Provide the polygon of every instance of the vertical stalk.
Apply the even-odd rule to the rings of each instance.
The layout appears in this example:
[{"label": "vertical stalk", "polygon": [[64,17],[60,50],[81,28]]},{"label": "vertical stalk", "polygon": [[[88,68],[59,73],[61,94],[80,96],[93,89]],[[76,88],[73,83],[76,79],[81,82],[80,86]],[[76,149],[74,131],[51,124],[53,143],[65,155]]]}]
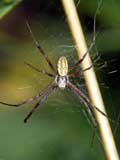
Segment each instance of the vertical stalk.
[{"label": "vertical stalk", "polygon": [[[80,59],[81,59],[84,54],[87,50],[87,48],[81,25],[80,21],[78,17],[77,11],[73,0],[61,0],[68,22],[70,28],[75,44],[79,60]],[[99,112],[98,111],[94,109],[95,114],[99,129],[103,145],[107,160],[119,160],[119,158],[115,144],[110,126],[108,119]],[[94,106],[95,106],[106,114],[107,114],[105,110],[104,104],[102,98],[98,84],[94,70],[94,68],[90,68],[92,69],[85,71],[87,72],[83,72],[86,84],[86,86],[88,90],[90,98]],[[92,63],[90,58],[89,54],[89,52],[81,65],[82,69],[83,70],[88,67],[90,67]]]}]

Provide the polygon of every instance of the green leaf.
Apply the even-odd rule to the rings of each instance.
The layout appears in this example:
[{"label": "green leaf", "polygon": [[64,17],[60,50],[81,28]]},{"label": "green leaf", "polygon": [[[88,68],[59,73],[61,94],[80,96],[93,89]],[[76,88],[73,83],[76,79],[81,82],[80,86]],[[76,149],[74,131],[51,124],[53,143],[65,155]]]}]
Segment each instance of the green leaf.
[{"label": "green leaf", "polygon": [[16,5],[22,1],[23,0],[0,0],[0,19],[4,17],[2,16],[4,16],[12,10]]}]

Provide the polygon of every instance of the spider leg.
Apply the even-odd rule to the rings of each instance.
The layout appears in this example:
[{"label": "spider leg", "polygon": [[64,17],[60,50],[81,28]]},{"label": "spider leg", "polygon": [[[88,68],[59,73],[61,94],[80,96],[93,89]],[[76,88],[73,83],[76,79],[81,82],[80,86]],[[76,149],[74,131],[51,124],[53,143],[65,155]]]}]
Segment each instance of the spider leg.
[{"label": "spider leg", "polygon": [[25,64],[31,68],[36,71],[44,74],[50,77],[55,77],[55,75],[45,71],[46,70],[42,70],[37,68],[30,64],[26,62],[24,62]]},{"label": "spider leg", "polygon": [[83,95],[85,94],[82,92],[75,86],[70,82],[68,82],[67,87],[70,91],[71,91],[76,95],[78,96],[80,100],[84,105],[92,121],[94,128],[98,127],[97,126],[97,123],[93,112],[93,108],[90,107],[91,103],[90,105],[89,99],[85,96],[87,95]]},{"label": "spider leg", "polygon": [[73,73],[69,74],[69,77],[74,77],[72,78],[79,76],[81,72],[82,71],[76,71]]},{"label": "spider leg", "polygon": [[[80,75],[78,74],[82,72],[80,71],[76,71],[75,69],[75,72],[70,74],[69,73],[69,77],[75,77]],[[91,64],[91,66],[84,69],[83,72],[84,72],[92,68],[93,66]]]},{"label": "spider leg", "polygon": [[41,96],[39,101],[38,102],[34,107],[25,118],[24,120],[25,124],[27,121],[31,116],[36,109],[41,106],[44,102],[50,95],[50,94],[54,93],[53,92],[57,87],[55,82],[53,83],[52,84],[47,87],[49,88],[46,88],[43,92],[42,96]]},{"label": "spider leg", "polygon": [[[21,102],[14,104],[7,103],[3,102],[0,101],[0,105],[1,104],[14,107],[18,107],[24,104],[29,103],[37,99],[43,95],[44,95],[44,91],[43,91],[39,93],[33,97],[27,99]],[[54,84],[55,86],[55,82],[51,83],[53,84],[48,85],[48,86],[46,90],[47,91],[48,88],[49,91],[49,87],[50,89],[53,85]]]},{"label": "spider leg", "polygon": [[92,121],[94,128],[97,128],[97,123],[93,112],[93,108],[91,108],[89,103],[88,103],[83,99],[81,97],[81,102],[83,102],[84,106],[85,106],[88,113]]},{"label": "spider leg", "polygon": [[93,147],[94,141],[96,135],[96,131],[94,127],[93,130],[91,140],[91,144],[90,142],[91,149]]},{"label": "spider leg", "polygon": [[56,71],[51,61],[48,57],[48,56],[41,46],[40,45],[36,39],[34,35],[28,22],[26,22],[27,26],[32,38],[40,53],[43,55],[51,69],[55,72],[56,72]]},{"label": "spider leg", "polygon": [[[96,106],[92,105],[92,104],[89,99],[83,92],[70,82],[68,82],[67,87],[67,88],[73,92],[74,92],[74,94],[78,96],[82,102],[86,105],[87,103],[87,106],[85,106],[87,110],[87,108],[91,109],[89,110],[92,111],[91,113],[93,113],[92,116],[93,114],[94,116],[93,109],[95,109],[105,117],[109,119],[112,123],[116,123],[116,122],[116,121],[108,117],[108,115],[106,114],[98,108]],[[116,124],[120,124],[120,122],[119,122]]]},{"label": "spider leg", "polygon": [[82,58],[80,59],[72,66],[71,67],[69,72],[70,72],[76,69],[77,66],[82,63],[85,58],[92,48],[94,46],[96,37],[96,14],[94,17],[93,30],[93,38],[91,43],[89,47],[85,53],[84,54]]},{"label": "spider leg", "polygon": [[18,107],[24,104],[31,102],[36,99],[39,98],[40,94],[37,94],[37,95],[33,97],[18,103],[14,104],[7,103],[3,102],[0,101],[0,105],[1,104],[14,107]]},{"label": "spider leg", "polygon": [[88,67],[83,70],[83,72],[84,72],[91,69],[93,66],[94,65],[92,65]]}]

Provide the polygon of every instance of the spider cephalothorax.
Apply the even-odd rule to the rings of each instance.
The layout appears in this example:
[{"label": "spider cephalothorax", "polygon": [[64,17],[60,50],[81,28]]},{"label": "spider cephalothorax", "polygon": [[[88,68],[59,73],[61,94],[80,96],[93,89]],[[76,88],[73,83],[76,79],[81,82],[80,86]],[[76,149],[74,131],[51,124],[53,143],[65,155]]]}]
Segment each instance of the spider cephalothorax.
[{"label": "spider cephalothorax", "polygon": [[68,75],[64,76],[57,75],[55,79],[56,85],[61,89],[65,89],[66,86],[69,81]]}]

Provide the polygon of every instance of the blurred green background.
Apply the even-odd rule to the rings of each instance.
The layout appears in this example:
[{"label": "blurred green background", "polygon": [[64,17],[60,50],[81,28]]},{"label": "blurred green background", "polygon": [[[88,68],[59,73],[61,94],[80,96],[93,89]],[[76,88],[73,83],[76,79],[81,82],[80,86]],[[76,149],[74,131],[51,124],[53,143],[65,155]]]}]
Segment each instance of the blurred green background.
[{"label": "blurred green background", "polygon": [[[43,89],[53,80],[42,74],[36,72],[24,65],[24,62],[28,62],[39,68],[52,72],[43,57],[39,55],[35,45],[26,26],[26,19],[29,22],[33,32],[43,48],[47,52],[53,63],[56,66],[58,58],[63,55],[67,57],[70,65],[78,59],[72,39],[60,1],[56,0],[52,1],[47,0],[43,1],[35,0],[24,0],[14,8],[13,7],[20,1],[11,0],[9,1],[1,1],[0,6],[0,12],[1,16],[0,25],[0,101],[11,103],[16,103],[33,96]],[[98,133],[94,140],[93,147],[91,147],[91,141],[93,130],[83,113],[84,106],[81,106],[78,98],[66,90],[62,91],[59,90],[52,94],[41,108],[37,110],[29,120],[27,124],[22,123],[25,117],[35,104],[35,102],[22,106],[19,108],[13,108],[1,105],[0,108],[0,160],[34,160],[32,159],[39,160],[65,160],[96,159],[98,160],[105,159],[103,148],[99,139]],[[116,121],[119,120],[120,111],[119,106],[120,102],[119,95],[120,97],[119,91],[120,87],[119,83],[120,79],[120,53],[120,0],[90,0],[88,3],[84,0],[75,0],[76,4],[83,28],[88,46],[89,46],[92,40],[93,30],[93,20],[97,7],[100,5],[96,20],[96,28],[97,36],[95,46],[91,52],[91,57],[93,57],[96,72],[109,116]],[[120,127],[115,124],[111,124],[115,137],[119,153],[120,153],[120,134],[119,136]],[[84,90],[84,84],[78,84],[82,81],[76,78],[73,82]],[[103,63],[108,63],[103,68],[101,67]],[[6,12],[8,13],[3,17]]]}]

